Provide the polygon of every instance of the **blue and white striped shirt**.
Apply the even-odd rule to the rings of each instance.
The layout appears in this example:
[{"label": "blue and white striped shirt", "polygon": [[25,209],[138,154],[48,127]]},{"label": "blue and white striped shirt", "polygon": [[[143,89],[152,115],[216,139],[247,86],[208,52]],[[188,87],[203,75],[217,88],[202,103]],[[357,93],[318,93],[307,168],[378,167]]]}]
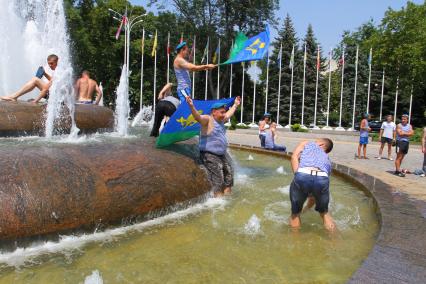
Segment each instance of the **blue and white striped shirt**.
[{"label": "blue and white striped shirt", "polygon": [[305,146],[301,154],[300,159],[299,168],[310,167],[315,167],[325,172],[330,175],[332,167],[331,162],[327,154],[319,145],[314,142],[308,142]]}]

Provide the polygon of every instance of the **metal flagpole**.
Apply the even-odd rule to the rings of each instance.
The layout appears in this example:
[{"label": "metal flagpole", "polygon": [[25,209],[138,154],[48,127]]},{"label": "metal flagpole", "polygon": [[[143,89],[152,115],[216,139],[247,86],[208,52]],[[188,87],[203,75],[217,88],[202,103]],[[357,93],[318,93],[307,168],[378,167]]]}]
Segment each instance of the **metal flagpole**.
[{"label": "metal flagpole", "polygon": [[347,131],[355,131],[355,126],[354,128],[355,122],[356,103],[357,89],[358,71],[358,66],[359,50],[359,46],[357,45],[356,53],[355,70],[355,78],[354,89],[353,106],[352,125],[352,127]]},{"label": "metal flagpole", "polygon": [[167,46],[167,83],[169,83],[169,77],[170,61],[170,32],[168,33]]},{"label": "metal flagpole", "polygon": [[292,52],[290,60],[291,74],[290,94],[289,111],[289,120],[288,125],[285,126],[285,128],[291,128],[292,109],[292,105],[293,89],[293,84],[294,58],[294,46],[293,44]]},{"label": "metal flagpole", "polygon": [[[195,59],[196,51],[196,36],[194,35],[193,49],[193,55],[192,53],[193,59],[193,63],[195,66],[196,62],[196,57]],[[195,94],[195,72],[193,72],[192,75],[192,98],[194,98]]]},{"label": "metal flagpole", "polygon": [[341,83],[340,102],[340,107],[339,122],[339,126],[334,129],[337,131],[345,131],[345,130],[342,126],[341,121],[342,123],[342,107],[343,99],[344,81],[344,76],[345,58],[345,46],[343,46],[342,55],[342,70]]},{"label": "metal flagpole", "polygon": [[[208,70],[206,70],[205,77],[205,100],[207,100],[208,83]],[[207,64],[209,64],[209,38],[208,36],[207,44],[206,61]]]},{"label": "metal flagpole", "polygon": [[314,124],[313,129],[320,129],[318,128],[316,123],[317,121],[316,116],[317,118],[317,107],[318,89],[319,74],[320,64],[320,48],[318,44],[317,51],[317,63],[316,81],[315,99],[314,110]]},{"label": "metal flagpole", "polygon": [[219,37],[218,50],[218,54],[216,54],[218,62],[217,75],[217,99],[221,98],[220,97],[220,93],[219,95],[220,89],[220,44],[221,42]]},{"label": "metal flagpole", "polygon": [[410,125],[411,120],[412,106],[413,90],[413,84],[411,87],[410,101],[409,108],[409,117],[408,122]]},{"label": "metal flagpole", "polygon": [[253,100],[253,104],[252,121],[252,125],[251,123],[250,127],[255,127],[258,125],[254,123],[255,119],[255,112],[256,96],[256,79],[254,79],[254,85]]},{"label": "metal flagpole", "polygon": [[381,122],[382,118],[382,114],[383,100],[384,90],[385,74],[385,70],[383,69],[382,83],[381,94],[380,112],[380,117],[379,119]]},{"label": "metal flagpole", "polygon": [[143,29],[142,39],[141,56],[141,75],[140,92],[140,110],[142,109],[143,105],[143,78],[144,60],[144,44],[145,34],[145,30]]},{"label": "metal flagpole", "polygon": [[399,80],[399,75],[397,78],[396,92],[395,97],[394,117],[394,123],[396,123],[397,111],[398,96]]},{"label": "metal flagpole", "polygon": [[[153,97],[153,109],[155,112],[156,104],[156,80],[157,64],[157,52],[155,49],[154,60],[154,81],[153,88],[154,86]],[[157,29],[156,31],[156,37],[157,35]]]},{"label": "metal flagpole", "polygon": [[305,101],[304,103],[305,97],[305,82],[306,64],[307,55],[306,52],[306,43],[305,41],[304,48],[304,57],[303,78],[303,82],[302,99],[302,111],[301,126],[299,127],[303,128],[307,128],[306,127],[304,124],[304,109]]},{"label": "metal flagpole", "polygon": [[243,124],[243,118],[244,102],[244,87],[245,71],[245,64],[243,61],[242,66],[243,70],[242,71],[242,83],[241,98],[241,108],[240,119],[240,123]]},{"label": "metal flagpole", "polygon": [[368,83],[367,100],[367,105],[366,112],[369,113],[369,109],[370,95],[370,90],[371,78],[372,62],[372,48],[370,48],[369,59],[368,58],[369,68],[369,76]]},{"label": "metal flagpole", "polygon": [[281,80],[282,62],[282,44],[281,42],[280,49],[280,53],[279,51],[280,56],[279,61],[279,70],[278,87],[278,94],[277,111],[277,127],[282,127],[279,122],[280,120],[280,102],[281,84]]},{"label": "metal flagpole", "polygon": [[269,78],[269,52],[268,50],[267,57],[267,68],[266,79],[266,83],[265,100],[265,113],[267,113],[268,107],[268,100]]},{"label": "metal flagpole", "polygon": [[[233,75],[233,64],[230,64],[230,89],[229,96],[231,99],[232,95],[232,85],[233,77],[232,79]],[[233,48],[233,42],[232,40],[231,49],[232,50]]]},{"label": "metal flagpole", "polygon": [[325,130],[329,130],[333,129],[329,126],[329,119],[330,105],[331,87],[331,68],[332,52],[332,48],[330,49],[329,58],[329,63],[328,61],[329,69],[329,75],[328,90],[327,107],[326,124],[326,126],[321,129]]}]

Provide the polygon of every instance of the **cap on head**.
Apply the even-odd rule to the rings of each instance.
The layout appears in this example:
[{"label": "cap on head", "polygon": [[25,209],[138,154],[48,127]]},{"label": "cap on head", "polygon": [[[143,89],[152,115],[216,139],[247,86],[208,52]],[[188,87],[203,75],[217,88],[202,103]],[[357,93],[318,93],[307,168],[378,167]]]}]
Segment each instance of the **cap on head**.
[{"label": "cap on head", "polygon": [[175,50],[177,51],[175,52],[179,52],[182,48],[186,46],[188,44],[184,41],[182,42],[177,45]]},{"label": "cap on head", "polygon": [[265,112],[263,116],[264,118],[268,117],[269,119],[271,116],[271,114],[267,112]]},{"label": "cap on head", "polygon": [[218,103],[214,103],[211,107],[211,110],[219,109],[221,108],[225,108],[226,110],[227,106],[227,103],[220,102],[216,102]]},{"label": "cap on head", "polygon": [[363,118],[367,119],[369,116],[369,112],[368,114],[367,112],[363,114]]},{"label": "cap on head", "polygon": [[403,114],[402,117],[410,118],[409,117],[409,115],[407,114]]}]

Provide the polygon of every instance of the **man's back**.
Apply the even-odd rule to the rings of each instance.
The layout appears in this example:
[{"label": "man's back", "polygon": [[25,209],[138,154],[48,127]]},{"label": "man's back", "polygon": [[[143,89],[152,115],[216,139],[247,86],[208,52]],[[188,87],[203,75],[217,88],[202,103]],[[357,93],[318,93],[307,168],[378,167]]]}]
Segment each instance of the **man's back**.
[{"label": "man's back", "polygon": [[90,78],[87,78],[83,77],[79,79],[79,84],[78,82],[79,87],[79,91],[78,100],[81,101],[92,101],[92,98],[93,94],[96,90],[97,85],[96,81]]}]

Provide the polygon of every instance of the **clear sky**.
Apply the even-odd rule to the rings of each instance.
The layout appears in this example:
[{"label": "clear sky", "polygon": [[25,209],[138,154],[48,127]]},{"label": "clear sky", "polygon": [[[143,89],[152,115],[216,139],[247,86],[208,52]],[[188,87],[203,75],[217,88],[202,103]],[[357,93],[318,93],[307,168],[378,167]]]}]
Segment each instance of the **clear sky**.
[{"label": "clear sky", "polygon": [[[279,19],[280,27],[287,12],[292,18],[299,38],[303,38],[307,29],[308,23],[312,24],[317,39],[324,49],[328,49],[338,44],[344,30],[353,30],[370,19],[373,19],[375,24],[379,24],[387,8],[399,9],[406,4],[407,0],[280,0],[280,9],[275,13]],[[146,6],[147,0],[130,0],[132,4]],[[414,0],[413,3],[423,3],[423,0]],[[147,8],[148,10],[156,13],[155,8]],[[274,37],[277,31],[271,31]]]}]

